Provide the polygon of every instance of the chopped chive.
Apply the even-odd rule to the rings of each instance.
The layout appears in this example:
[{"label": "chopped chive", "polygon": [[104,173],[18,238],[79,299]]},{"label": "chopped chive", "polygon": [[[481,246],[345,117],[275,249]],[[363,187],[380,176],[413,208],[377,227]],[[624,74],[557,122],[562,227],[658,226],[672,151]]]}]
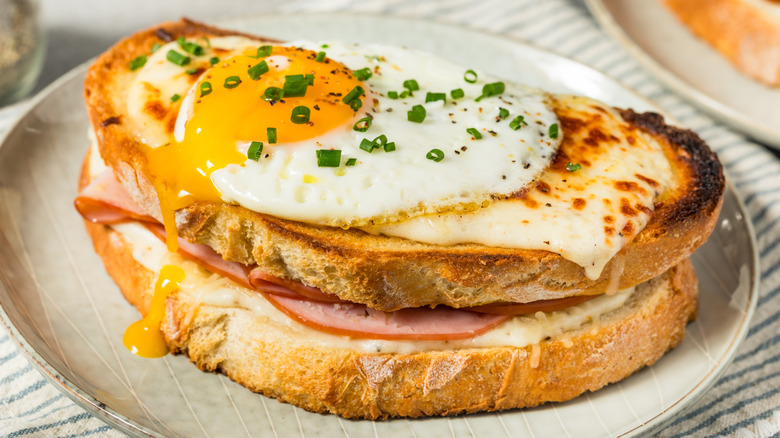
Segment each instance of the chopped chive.
[{"label": "chopped chive", "polygon": [[476,83],[477,79],[477,73],[473,70],[470,69],[465,72],[464,76],[464,80],[469,83]]},{"label": "chopped chive", "polygon": [[390,152],[396,150],[396,147],[394,142],[388,142],[390,143],[386,143],[383,147],[385,152]]},{"label": "chopped chive", "polygon": [[195,43],[186,41],[185,37],[180,37],[176,40],[181,49],[188,53],[198,56],[203,55],[204,51],[203,47]]},{"label": "chopped chive", "polygon": [[231,76],[227,78],[226,78],[224,83],[224,87],[228,89],[232,89],[237,87],[242,82],[239,76]]},{"label": "chopped chive", "polygon": [[549,137],[557,140],[559,131],[558,130],[558,125],[557,123],[552,125],[549,128]]},{"label": "chopped chive", "polygon": [[366,139],[362,139],[359,148],[370,153],[374,150],[374,143],[370,140]]},{"label": "chopped chive", "polygon": [[197,68],[191,68],[186,70],[185,69],[185,73],[189,75],[191,75],[195,74],[199,72],[199,69]]},{"label": "chopped chive", "polygon": [[364,94],[364,89],[360,86],[355,86],[342,100],[345,104],[349,104],[356,99],[357,99],[362,95]]},{"label": "chopped chive", "polygon": [[320,63],[324,62],[324,61],[326,57],[326,52],[322,51],[319,51],[316,56],[315,61]]},{"label": "chopped chive", "polygon": [[[309,79],[303,75],[286,75],[283,87],[283,93],[285,97],[298,97],[305,96],[307,89],[310,84]],[[313,83],[313,75],[311,80]]]},{"label": "chopped chive", "polygon": [[181,97],[179,94],[173,94],[170,99],[170,102],[173,103],[177,102]]},{"label": "chopped chive", "polygon": [[414,105],[410,111],[408,111],[407,116],[408,121],[418,123],[422,123],[426,116],[426,112],[425,108],[421,105]]},{"label": "chopped chive", "polygon": [[263,46],[262,46],[257,49],[256,58],[265,57],[269,56],[272,53],[273,47],[269,45],[265,45]]},{"label": "chopped chive", "polygon": [[412,93],[408,90],[403,90],[399,96],[399,97],[403,99],[404,98],[409,97],[411,94]]},{"label": "chopped chive", "polygon": [[505,119],[509,116],[509,112],[507,109],[503,108],[499,108],[499,113],[498,118],[501,119]]},{"label": "chopped chive", "polygon": [[322,43],[321,48],[325,49],[329,48],[329,45],[327,44],[323,44]]},{"label": "chopped chive", "polygon": [[576,171],[581,169],[581,167],[582,167],[580,163],[573,163],[569,162],[566,166],[566,170],[570,172],[576,172]]},{"label": "chopped chive", "polygon": [[341,159],[341,150],[316,150],[317,163],[318,167],[338,167],[340,163]]},{"label": "chopped chive", "polygon": [[252,141],[249,148],[247,152],[247,158],[252,159],[250,160],[258,161],[261,156],[263,149],[263,143],[256,141]]},{"label": "chopped chive", "polygon": [[374,149],[377,149],[383,147],[387,144],[387,139],[386,135],[382,134],[384,135],[380,135],[373,140],[372,143]]},{"label": "chopped chive", "polygon": [[167,52],[166,57],[169,61],[177,65],[182,66],[189,64],[191,58],[180,53],[172,49]]},{"label": "chopped chive", "polygon": [[215,56],[213,58],[212,56],[209,60],[210,65],[212,66],[218,63],[219,62],[219,58]]},{"label": "chopped chive", "polygon": [[345,166],[346,166],[352,167],[350,166],[355,166],[357,162],[357,159],[355,158],[350,158],[346,161]]},{"label": "chopped chive", "polygon": [[358,111],[362,106],[362,100],[358,99],[354,100],[349,103],[350,108],[354,111]]},{"label": "chopped chive", "polygon": [[409,90],[409,95],[413,95],[413,92],[419,90],[419,86],[416,80],[414,79],[410,79],[403,82],[403,87]]},{"label": "chopped chive", "polygon": [[366,132],[370,127],[372,123],[372,118],[370,117],[364,117],[356,122],[353,126],[353,130],[359,132]]},{"label": "chopped chive", "polygon": [[364,81],[372,77],[373,74],[370,68],[366,67],[361,69],[353,71],[353,76],[354,74],[355,78],[361,81]]},{"label": "chopped chive", "polygon": [[296,124],[304,124],[309,122],[310,114],[310,109],[305,106],[298,106],[293,109],[291,116],[291,121]]},{"label": "chopped chive", "polygon": [[204,97],[212,92],[212,87],[210,82],[204,82],[202,83],[201,83],[199,88],[200,90],[200,97]]},{"label": "chopped chive", "polygon": [[466,131],[475,139],[477,140],[482,139],[482,136],[480,132],[475,128],[468,128]]},{"label": "chopped chive", "polygon": [[142,55],[137,57],[130,61],[129,66],[130,71],[134,71],[144,66],[147,61],[147,57],[146,55]]},{"label": "chopped chive", "polygon": [[277,141],[277,133],[276,128],[270,127],[268,127],[266,131],[268,142],[270,144],[275,144]]},{"label": "chopped chive", "polygon": [[433,161],[438,162],[442,161],[444,158],[444,154],[442,150],[435,148],[431,150],[426,154],[426,158]]},{"label": "chopped chive", "polygon": [[425,102],[431,102],[440,100],[446,103],[446,94],[444,93],[437,93],[427,92]]},{"label": "chopped chive", "polygon": [[387,97],[391,99],[396,99],[400,96],[399,95],[397,91],[388,91],[387,93]]},{"label": "chopped chive", "polygon": [[450,94],[453,99],[459,99],[464,97],[465,95],[463,89],[457,88],[459,89],[455,89],[451,90]]},{"label": "chopped chive", "polygon": [[265,60],[255,65],[248,69],[248,74],[251,80],[257,80],[261,75],[266,73],[270,70]]},{"label": "chopped chive", "polygon": [[283,89],[276,87],[267,87],[263,94],[262,99],[266,101],[276,101],[281,99],[283,95]]},{"label": "chopped chive", "polygon": [[159,43],[155,43],[152,47],[151,49],[151,53],[154,53],[162,47],[163,46]]},{"label": "chopped chive", "polygon": [[524,121],[524,116],[520,115],[515,118],[510,122],[509,127],[514,130],[518,130],[519,129],[523,126],[527,126],[527,122]]},{"label": "chopped chive", "polygon": [[505,84],[502,82],[497,82],[484,85],[482,91],[482,95],[475,99],[478,103],[482,98],[494,96],[499,95],[503,93],[505,89]]}]

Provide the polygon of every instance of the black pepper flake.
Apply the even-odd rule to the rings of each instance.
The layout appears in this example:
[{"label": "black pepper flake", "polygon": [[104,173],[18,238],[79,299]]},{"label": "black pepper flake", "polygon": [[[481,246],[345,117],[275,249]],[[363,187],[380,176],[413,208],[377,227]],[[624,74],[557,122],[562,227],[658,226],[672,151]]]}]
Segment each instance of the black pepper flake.
[{"label": "black pepper flake", "polygon": [[505,175],[503,175],[501,176],[502,180],[506,180],[507,178],[507,176]]},{"label": "black pepper flake", "polygon": [[460,148],[460,150],[465,152],[467,149],[467,145],[466,147],[465,145]]},{"label": "black pepper flake", "polygon": [[454,120],[451,121],[452,124],[456,124],[458,122]]},{"label": "black pepper flake", "polygon": [[494,136],[497,136],[497,133],[496,132],[492,130],[488,130],[488,134],[489,133]]},{"label": "black pepper flake", "polygon": [[393,110],[393,108],[391,107],[386,110],[388,112],[392,112]]},{"label": "black pepper flake", "polygon": [[101,122],[101,127],[105,127],[114,124],[120,124],[121,122],[120,118],[115,116],[114,117],[110,117],[106,119]]},{"label": "black pepper flake", "polygon": [[265,158],[268,158],[269,156],[269,154],[265,154]]},{"label": "black pepper flake", "polygon": [[159,28],[155,31],[155,35],[160,39],[167,43],[173,41],[174,39],[172,35],[164,29],[163,28]]},{"label": "black pepper flake", "polygon": [[550,241],[543,241],[544,244],[549,245],[550,245]]},{"label": "black pepper flake", "polygon": [[530,163],[525,163],[524,165],[523,163],[523,168],[526,169],[530,168]]},{"label": "black pepper flake", "polygon": [[316,110],[319,111],[320,109],[320,107],[316,104],[312,107]]},{"label": "black pepper flake", "polygon": [[454,149],[454,153],[458,155],[460,154],[460,151],[456,149],[455,151]]},{"label": "black pepper flake", "polygon": [[545,204],[547,207],[551,207],[551,203],[547,203]]}]

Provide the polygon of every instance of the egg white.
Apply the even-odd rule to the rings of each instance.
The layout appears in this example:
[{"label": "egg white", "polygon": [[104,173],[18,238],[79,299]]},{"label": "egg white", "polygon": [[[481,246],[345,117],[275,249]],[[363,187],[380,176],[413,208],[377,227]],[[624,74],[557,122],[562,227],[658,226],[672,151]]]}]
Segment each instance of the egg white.
[{"label": "egg white", "polygon": [[[289,144],[266,145],[262,159],[229,166],[212,173],[212,180],[226,201],[236,203],[252,210],[288,219],[331,225],[359,225],[390,222],[426,213],[478,208],[497,196],[508,195],[522,189],[546,167],[557,149],[560,139],[549,139],[548,128],[558,120],[548,107],[546,94],[538,90],[506,82],[506,91],[500,96],[475,101],[485,84],[499,79],[480,73],[478,81],[472,85],[464,80],[465,68],[428,54],[390,46],[346,44],[336,42],[318,43],[297,42],[292,45],[313,50],[326,50],[328,56],[355,70],[369,66],[375,73],[365,83],[371,90],[376,102],[365,102],[365,109],[374,119],[366,133],[354,131],[351,123],[312,140]],[[317,167],[316,149],[338,149],[342,151],[342,166],[338,168]],[[391,153],[378,148],[370,153],[359,148],[362,139],[372,140],[383,134],[397,147]],[[401,92],[406,79],[415,79],[421,88],[410,97],[395,100],[387,97],[389,91]],[[424,105],[427,115],[422,124],[408,121],[407,112],[415,105]],[[448,100],[424,103],[428,91],[446,93]],[[517,130],[510,129],[510,121],[521,114],[527,124]],[[444,152],[444,159],[438,162],[427,158],[427,153],[435,148]],[[464,89],[465,97],[456,100],[451,97],[450,90]],[[506,108],[511,113],[505,120],[496,121],[500,108]],[[476,128],[484,138],[475,141],[466,128]],[[352,168],[343,165],[350,157],[358,160]]]}]

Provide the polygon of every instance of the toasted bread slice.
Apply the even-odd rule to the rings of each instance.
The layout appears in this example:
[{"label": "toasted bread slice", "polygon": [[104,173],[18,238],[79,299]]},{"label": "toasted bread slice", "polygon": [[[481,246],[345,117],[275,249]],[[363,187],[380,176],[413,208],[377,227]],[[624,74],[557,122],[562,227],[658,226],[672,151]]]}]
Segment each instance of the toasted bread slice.
[{"label": "toasted bread slice", "polygon": [[[476,244],[442,246],[369,233],[355,229],[346,230],[291,221],[249,211],[238,206],[221,203],[197,202],[176,212],[178,234],[193,242],[209,244],[227,259],[257,266],[275,276],[298,280],[349,301],[363,303],[380,310],[445,304],[456,308],[504,302],[526,302],[589,294],[629,287],[659,275],[684,260],[705,240],[715,224],[722,200],[724,179],[718,159],[694,133],[666,125],[658,114],[637,114],[630,110],[617,111],[604,106],[590,105],[620,125],[620,133],[602,133],[600,118],[577,111],[576,98],[555,98],[554,108],[562,122],[564,140],[558,157],[550,168],[565,166],[566,156],[591,141],[604,146],[617,136],[630,142],[635,137],[660,145],[663,156],[671,165],[674,184],[658,195],[652,218],[644,229],[631,231],[632,241],[605,267],[597,279],[588,278],[581,266],[552,251],[499,248]],[[131,196],[153,216],[161,218],[159,203],[147,171],[146,158],[131,125],[125,122],[123,91],[135,75],[127,67],[130,60],[149,51],[161,38],[226,35],[231,33],[184,20],[139,33],[123,41],[101,56],[88,72],[85,87],[87,105],[102,157],[112,167]],[[162,114],[162,120],[170,120],[171,114]]]},{"label": "toasted bread slice", "polygon": [[780,86],[780,2],[769,0],[662,0],[691,31],[721,52],[736,67],[751,77],[771,86]]},{"label": "toasted bread slice", "polygon": [[[697,299],[696,277],[689,261],[685,260],[659,277],[640,285],[624,305],[593,322],[540,343],[527,346],[455,349],[398,354],[371,354],[333,346],[295,334],[244,307],[227,307],[203,304],[198,301],[198,295],[180,292],[168,298],[163,330],[171,351],[185,353],[201,370],[221,372],[249,389],[316,412],[331,412],[349,418],[419,417],[529,407],[552,401],[564,401],[623,379],[642,367],[651,365],[683,339],[685,324],[695,316]],[[127,299],[143,313],[148,311],[157,274],[134,259],[132,245],[125,237],[108,226],[86,223],[98,254]],[[337,343],[345,337],[332,335]]]}]

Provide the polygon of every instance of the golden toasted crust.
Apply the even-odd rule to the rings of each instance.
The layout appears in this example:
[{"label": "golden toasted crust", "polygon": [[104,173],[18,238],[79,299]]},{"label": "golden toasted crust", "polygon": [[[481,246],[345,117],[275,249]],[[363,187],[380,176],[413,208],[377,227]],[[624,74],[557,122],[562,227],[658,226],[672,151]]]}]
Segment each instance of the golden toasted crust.
[{"label": "golden toasted crust", "polygon": [[[603,292],[609,287],[611,275],[619,276],[619,287],[626,288],[655,277],[688,257],[707,237],[715,224],[722,200],[724,178],[717,158],[695,134],[664,125],[661,116],[623,111],[623,116],[636,134],[651,137],[662,144],[679,185],[663,193],[651,222],[604,270],[600,278],[589,280],[580,266],[552,252],[496,248],[475,244],[466,244],[444,247],[379,235],[371,235],[356,229],[345,230],[290,221],[252,212],[234,205],[198,202],[176,212],[176,220],[180,235],[190,241],[211,245],[227,259],[249,264],[256,263],[271,275],[298,280],[350,301],[363,303],[380,310],[443,304],[464,307],[501,302],[524,302]],[[131,196],[153,215],[160,219],[159,207],[155,190],[145,175],[146,159],[130,130],[122,122],[122,92],[133,75],[127,67],[129,60],[148,51],[158,38],[154,29],[130,37],[102,55],[90,69],[85,84],[85,93],[91,120],[97,135],[101,156],[112,167]],[[560,103],[555,110],[561,118],[565,144],[586,138],[590,131]],[[216,35],[226,32],[186,21],[161,25],[170,36]]]},{"label": "golden toasted crust", "polygon": [[[772,16],[753,2],[742,0],[663,0],[666,5],[676,14],[678,18],[696,34],[713,46],[729,59],[737,68],[752,77],[772,86],[780,86],[780,17]],[[767,8],[776,6],[765,0]]]},{"label": "golden toasted crust", "polygon": [[[249,389],[316,412],[331,412],[349,418],[417,417],[512,409],[571,399],[586,391],[593,391],[624,378],[641,368],[653,364],[669,349],[682,342],[686,323],[695,317],[697,300],[696,277],[687,259],[661,276],[641,285],[623,307],[600,318],[600,322],[540,343],[522,348],[504,347],[422,352],[413,354],[367,354],[344,349],[326,347],[284,335],[264,318],[255,317],[250,310],[199,305],[186,293],[169,296],[163,329],[171,351],[185,353],[201,370],[221,372]],[[130,244],[109,227],[87,222],[87,228],[108,271],[129,301],[143,313],[154,289],[154,274],[132,258]]]}]

